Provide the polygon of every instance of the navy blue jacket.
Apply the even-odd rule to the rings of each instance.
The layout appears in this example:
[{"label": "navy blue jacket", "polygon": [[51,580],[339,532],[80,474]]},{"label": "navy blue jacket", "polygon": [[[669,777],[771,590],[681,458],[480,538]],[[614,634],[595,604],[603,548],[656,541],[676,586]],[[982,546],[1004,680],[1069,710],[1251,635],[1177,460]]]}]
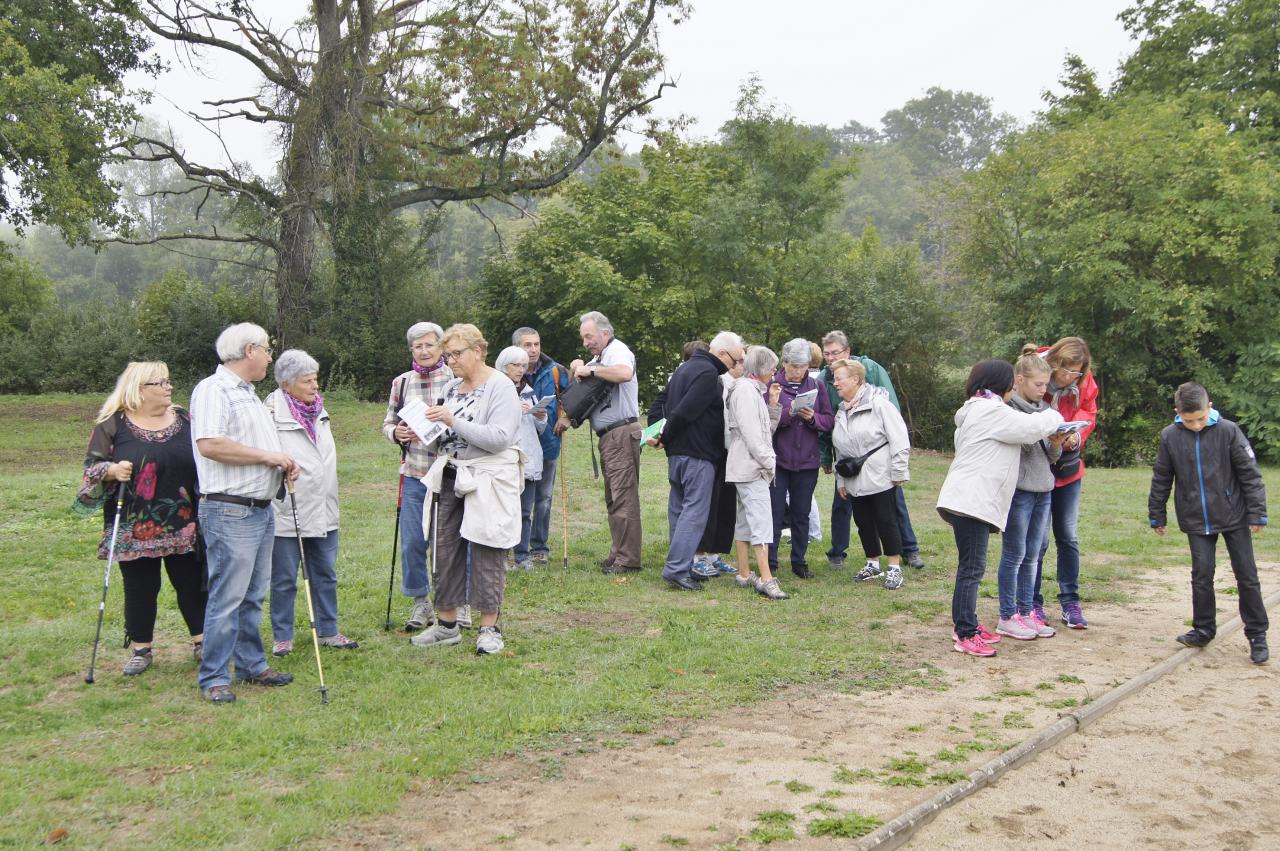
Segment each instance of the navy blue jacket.
[{"label": "navy blue jacket", "polygon": [[1162,431],[1149,494],[1149,521],[1153,528],[1167,525],[1166,506],[1170,492],[1176,482],[1174,494],[1175,511],[1180,530],[1189,534],[1206,535],[1236,529],[1246,525],[1266,525],[1268,521],[1265,488],[1260,470],[1248,440],[1234,422],[1219,417],[1217,411],[1211,411],[1209,424],[1199,432],[1188,430],[1178,419]]},{"label": "navy blue jacket", "polygon": [[724,428],[724,407],[722,389],[719,377],[728,370],[719,358],[707,351],[697,351],[676,369],[667,385],[664,409],[666,420],[661,439],[668,456],[688,456],[706,460],[714,464],[720,462],[726,455]]}]

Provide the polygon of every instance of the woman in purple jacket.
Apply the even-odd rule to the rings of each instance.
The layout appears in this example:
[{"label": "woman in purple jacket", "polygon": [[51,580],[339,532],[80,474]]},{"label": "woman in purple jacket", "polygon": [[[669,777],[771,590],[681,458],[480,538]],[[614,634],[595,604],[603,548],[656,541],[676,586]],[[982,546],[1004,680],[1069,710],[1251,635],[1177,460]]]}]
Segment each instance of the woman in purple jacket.
[{"label": "woman in purple jacket", "polygon": [[[807,340],[796,338],[785,344],[782,351],[782,368],[775,375],[767,393],[775,386],[780,388],[781,417],[773,439],[776,456],[776,477],[771,487],[774,534],[768,557],[770,569],[776,574],[778,562],[778,543],[787,502],[798,509],[790,512],[792,572],[799,578],[813,578],[805,559],[808,543],[809,508],[817,481],[820,464],[819,434],[832,431],[834,421],[828,395],[819,383],[808,374],[812,348]],[[813,399],[808,405],[794,404],[797,396]]]}]

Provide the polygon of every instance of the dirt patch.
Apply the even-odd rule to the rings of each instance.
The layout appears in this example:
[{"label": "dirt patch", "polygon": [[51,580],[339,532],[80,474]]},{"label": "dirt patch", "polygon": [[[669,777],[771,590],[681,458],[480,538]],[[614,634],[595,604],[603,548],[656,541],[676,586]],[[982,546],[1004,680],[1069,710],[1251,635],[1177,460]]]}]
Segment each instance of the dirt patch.
[{"label": "dirt patch", "polygon": [[[425,786],[405,796],[398,814],[359,825],[334,840],[337,845],[479,848],[498,842],[526,848],[755,845],[750,836],[760,814],[774,809],[792,813],[797,840],[785,847],[837,848],[849,840],[809,838],[805,826],[814,818],[856,812],[888,820],[1056,718],[1179,650],[1172,640],[1189,614],[1189,591],[1182,575],[1162,571],[1135,586],[1136,602],[1126,607],[1090,606],[1088,632],[1062,630],[1056,638],[1021,643],[1006,639],[997,658],[980,660],[951,652],[946,623],[902,625],[895,663],[917,674],[922,686],[844,693],[831,686],[790,689],[771,702],[728,710],[712,721],[671,722],[645,735],[571,739],[556,749],[495,761],[468,775]],[[1208,653],[1194,676],[1180,671],[1130,700],[1133,716],[1119,711],[1059,746],[1063,753],[1042,756],[938,820],[918,847],[991,847],[1050,835],[1091,844],[1185,844],[1195,828],[1216,844],[1248,846],[1280,828],[1280,813],[1262,817],[1280,762],[1275,669],[1250,667],[1238,633]],[[1264,587],[1275,587],[1280,567],[1264,565]],[[1107,830],[1125,830],[1117,834],[1102,832],[1091,811],[1098,799]],[[1143,778],[1151,791],[1136,799],[1129,791]],[[990,618],[992,601],[982,600],[979,611]],[[1181,767],[1166,783],[1164,765]],[[1238,809],[1253,817],[1225,820]],[[1236,778],[1219,790],[1217,776]],[[1218,825],[1207,835],[1203,815]]]},{"label": "dirt patch", "polygon": [[82,422],[92,425],[97,409],[95,404],[81,400],[70,400],[65,402],[30,402],[22,405],[0,406],[0,423],[13,420],[21,420],[28,423],[47,420],[65,422]]}]

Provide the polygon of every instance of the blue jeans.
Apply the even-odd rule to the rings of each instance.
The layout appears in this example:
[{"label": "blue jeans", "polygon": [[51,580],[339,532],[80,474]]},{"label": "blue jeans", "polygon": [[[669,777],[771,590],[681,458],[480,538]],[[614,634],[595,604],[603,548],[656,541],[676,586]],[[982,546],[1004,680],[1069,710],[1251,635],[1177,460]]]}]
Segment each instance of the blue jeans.
[{"label": "blue jeans", "polygon": [[[768,562],[772,572],[777,569],[778,545],[789,494],[789,503],[796,508],[790,512],[791,546],[791,564],[795,568],[806,564],[805,558],[807,551],[810,514],[808,508],[811,504],[818,477],[818,469],[794,471],[778,467],[770,490],[773,514],[773,542],[768,549]],[[848,540],[848,521],[846,517],[845,544]]]},{"label": "blue jeans", "polygon": [[979,585],[985,571],[987,551],[992,528],[986,522],[947,512],[944,517],[952,526],[958,553],[958,564],[952,602],[952,617],[956,635],[962,639],[970,637],[977,632],[978,621],[976,609]]},{"label": "blue jeans", "polygon": [[662,573],[664,579],[690,579],[694,556],[705,529],[713,489],[716,485],[714,464],[707,460],[679,455],[668,457],[668,474],[670,486],[668,505],[669,537],[669,551]]},{"label": "blue jeans", "polygon": [[538,481],[526,479],[521,495],[521,537],[514,549],[514,557],[517,562],[524,562],[530,558],[530,544],[532,524],[535,511]]},{"label": "blue jeans", "polygon": [[1032,606],[1036,572],[1042,543],[1048,531],[1052,493],[1015,490],[1002,539],[1002,554],[998,569],[999,605],[1000,619],[1006,620],[1017,614],[1029,614]]},{"label": "blue jeans", "polygon": [[[1053,488],[1051,504],[1053,538],[1056,543],[1057,565],[1057,579],[1059,587],[1058,602],[1063,603],[1079,603],[1078,589],[1080,561],[1077,533],[1080,495],[1082,480],[1078,480],[1070,484]],[[1046,534],[1041,545],[1035,580],[1034,604],[1042,607],[1044,600],[1041,590],[1041,582],[1044,558],[1048,548],[1048,538]]]},{"label": "blue jeans", "polygon": [[[852,497],[842,498],[839,493],[838,482],[833,489],[830,526],[831,545],[827,552],[828,557],[845,558],[851,535]],[[898,523],[902,544],[902,556],[919,552],[919,545],[908,513],[904,487],[895,488],[898,513]]]},{"label": "blue jeans", "polygon": [[405,476],[403,484],[402,503],[399,528],[402,569],[402,594],[411,597],[426,596],[430,590],[430,579],[427,568],[427,550],[428,542],[423,529],[423,513],[427,490],[426,486],[417,477]]},{"label": "blue jeans", "polygon": [[202,499],[198,511],[201,532],[206,546],[208,573],[208,593],[202,661],[197,675],[200,688],[230,684],[230,664],[234,661],[237,678],[242,679],[258,675],[268,668],[260,630],[262,607],[271,576],[271,561],[275,522],[274,507],[257,508]]},{"label": "blue jeans", "polygon": [[[337,634],[337,592],[336,562],[338,553],[339,533],[336,529],[329,532],[326,537],[304,537],[303,543],[310,582],[317,634],[322,637]],[[270,608],[270,617],[274,641],[290,641],[294,638],[295,604],[300,565],[298,537],[276,536],[273,544]]]},{"label": "blue jeans", "polygon": [[557,477],[558,459],[550,460],[545,459],[541,479],[531,484],[535,485],[535,504],[532,524],[528,543],[530,552],[535,553],[549,554],[549,538],[554,490]]}]

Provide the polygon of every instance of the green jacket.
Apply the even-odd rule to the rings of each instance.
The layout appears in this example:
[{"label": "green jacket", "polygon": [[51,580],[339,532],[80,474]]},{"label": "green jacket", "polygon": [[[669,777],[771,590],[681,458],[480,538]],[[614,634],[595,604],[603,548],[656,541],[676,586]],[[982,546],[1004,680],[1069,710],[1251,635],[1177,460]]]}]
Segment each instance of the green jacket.
[{"label": "green jacket", "polygon": [[[885,389],[893,405],[901,411],[901,407],[890,377],[886,370],[870,357],[851,355],[850,359],[860,361],[865,368],[867,384]],[[829,368],[824,367],[818,375],[817,380],[825,387],[833,412],[838,411],[841,400],[832,381]],[[822,432],[819,437],[821,463],[825,466],[832,464],[832,438],[830,432]]]}]

